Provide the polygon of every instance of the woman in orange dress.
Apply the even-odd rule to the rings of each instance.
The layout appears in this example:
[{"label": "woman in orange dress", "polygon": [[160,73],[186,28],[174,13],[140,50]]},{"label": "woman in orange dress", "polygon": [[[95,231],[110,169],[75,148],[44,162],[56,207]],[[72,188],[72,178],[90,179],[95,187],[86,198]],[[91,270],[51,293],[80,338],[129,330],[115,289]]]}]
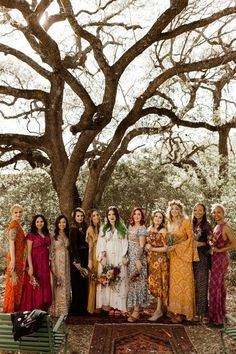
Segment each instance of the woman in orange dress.
[{"label": "woman in orange dress", "polygon": [[184,319],[193,320],[195,313],[195,288],[194,284],[193,261],[199,260],[197,250],[192,249],[194,240],[192,224],[190,220],[184,215],[184,205],[178,200],[174,200],[169,203],[167,212],[168,222],[168,239],[173,238],[174,240],[174,245],[169,247],[170,253],[169,296],[169,304],[168,309],[173,323],[181,323]]},{"label": "woman in orange dress", "polygon": [[10,211],[12,216],[12,220],[8,226],[9,252],[7,256],[7,264],[6,285],[2,311],[5,313],[9,313],[14,312],[19,310],[21,300],[23,284],[23,271],[24,267],[25,245],[26,245],[24,233],[20,224],[23,213],[23,208],[20,204],[16,204],[11,207]]}]

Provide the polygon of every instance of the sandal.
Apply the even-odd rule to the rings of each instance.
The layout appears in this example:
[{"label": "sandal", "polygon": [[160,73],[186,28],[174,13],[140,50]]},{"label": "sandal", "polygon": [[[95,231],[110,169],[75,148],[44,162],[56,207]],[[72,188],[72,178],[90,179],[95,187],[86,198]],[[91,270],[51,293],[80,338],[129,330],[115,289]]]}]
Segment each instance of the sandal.
[{"label": "sandal", "polygon": [[[140,312],[136,310],[134,310],[132,314],[132,315],[129,316],[127,320],[132,323],[137,321],[140,317]],[[137,315],[138,316],[134,316],[135,312]]]},{"label": "sandal", "polygon": [[203,325],[207,325],[209,322],[208,318],[204,316],[203,316],[201,320],[201,321]]},{"label": "sandal", "polygon": [[175,324],[182,323],[184,319],[184,316],[182,315],[176,314],[178,315],[176,315],[171,318],[171,322]]},{"label": "sandal", "polygon": [[108,314],[111,318],[112,317],[115,315],[115,310],[113,309],[111,309]]},{"label": "sandal", "polygon": [[121,311],[117,310],[115,310],[114,313],[114,317],[118,318],[121,317]]}]

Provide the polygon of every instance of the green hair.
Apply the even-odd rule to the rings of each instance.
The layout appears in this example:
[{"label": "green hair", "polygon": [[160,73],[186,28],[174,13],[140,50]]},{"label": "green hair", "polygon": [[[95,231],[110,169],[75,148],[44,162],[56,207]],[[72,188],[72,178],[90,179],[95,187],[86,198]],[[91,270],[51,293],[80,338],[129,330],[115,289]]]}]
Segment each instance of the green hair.
[{"label": "green hair", "polygon": [[[123,237],[121,238],[125,238],[125,237],[127,233],[127,229],[124,223],[120,218],[115,224],[115,227],[120,235]],[[107,222],[103,227],[103,230],[102,237],[104,237],[106,232],[109,230],[111,230],[111,226],[110,223]]]}]

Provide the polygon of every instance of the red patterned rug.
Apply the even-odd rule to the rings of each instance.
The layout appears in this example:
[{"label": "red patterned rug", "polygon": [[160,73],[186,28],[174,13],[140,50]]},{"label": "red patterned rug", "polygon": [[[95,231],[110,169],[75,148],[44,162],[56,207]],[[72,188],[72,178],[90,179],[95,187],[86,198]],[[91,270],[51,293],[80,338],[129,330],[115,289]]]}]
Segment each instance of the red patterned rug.
[{"label": "red patterned rug", "polygon": [[[68,324],[77,325],[84,324],[93,325],[97,323],[127,323],[127,317],[112,317],[108,316],[108,312],[104,311],[100,312],[102,313],[90,315],[91,314],[89,314],[85,316],[75,316],[69,315],[67,318],[67,322]],[[149,323],[151,322],[147,320],[153,313],[153,309],[147,308],[149,309],[145,309],[137,323]],[[165,316],[160,317],[155,323],[162,324],[171,324],[171,322],[169,318]],[[190,325],[196,324],[196,323],[188,321],[184,321],[183,324],[186,325],[192,324]]]},{"label": "red patterned rug", "polygon": [[133,324],[122,324],[95,324],[92,339],[90,345],[90,349],[89,354],[155,354],[195,354],[197,353],[189,339],[183,325],[151,324],[143,324],[139,323]]}]

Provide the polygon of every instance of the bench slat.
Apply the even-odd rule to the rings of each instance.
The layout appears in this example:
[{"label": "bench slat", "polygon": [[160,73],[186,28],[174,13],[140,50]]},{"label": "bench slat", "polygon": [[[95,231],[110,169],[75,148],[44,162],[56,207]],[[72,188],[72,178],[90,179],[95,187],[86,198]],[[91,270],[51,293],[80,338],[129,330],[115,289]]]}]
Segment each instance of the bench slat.
[{"label": "bench slat", "polygon": [[[62,343],[64,342],[66,349],[67,341],[66,329],[65,320],[65,316],[61,316],[53,329],[51,319],[49,315],[45,316],[43,319],[42,324],[38,331],[26,336],[21,337],[19,341],[14,341],[12,330],[12,323],[10,314],[0,313],[0,350],[6,352],[11,352],[13,353],[18,351],[30,353],[45,353],[52,354],[57,352],[61,346]],[[62,324],[64,327],[64,331],[58,329]],[[54,349],[49,349],[52,344]]]}]

